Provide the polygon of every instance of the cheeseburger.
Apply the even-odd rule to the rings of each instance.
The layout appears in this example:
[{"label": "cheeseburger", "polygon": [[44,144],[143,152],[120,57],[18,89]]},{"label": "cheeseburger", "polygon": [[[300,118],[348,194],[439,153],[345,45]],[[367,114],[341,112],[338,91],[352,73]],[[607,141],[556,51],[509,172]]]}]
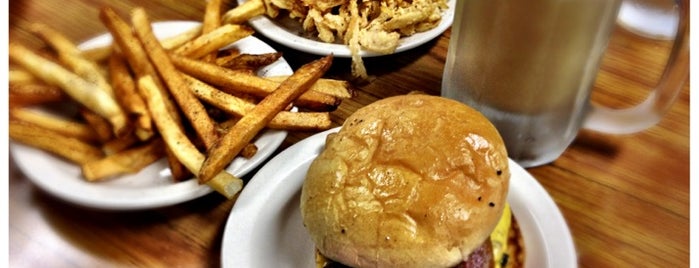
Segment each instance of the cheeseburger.
[{"label": "cheeseburger", "polygon": [[517,243],[517,231],[506,200],[510,178],[506,149],[498,132],[486,118],[475,110],[459,102],[440,97],[417,94],[411,94],[383,99],[360,109],[348,118],[338,132],[328,136],[325,147],[309,168],[301,193],[301,213],[304,225],[317,249],[316,261],[319,267],[511,267],[522,262],[521,243]]}]

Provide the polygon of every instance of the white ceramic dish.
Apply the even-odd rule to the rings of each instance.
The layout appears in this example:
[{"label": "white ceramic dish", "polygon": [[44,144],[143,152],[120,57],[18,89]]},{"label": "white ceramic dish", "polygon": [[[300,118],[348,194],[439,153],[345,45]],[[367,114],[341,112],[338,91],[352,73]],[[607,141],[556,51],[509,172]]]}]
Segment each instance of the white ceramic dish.
[{"label": "white ceramic dish", "polygon": [[[167,163],[162,159],[135,174],[123,176],[102,182],[88,182],[82,178],[79,166],[35,148],[12,142],[10,152],[18,166],[35,185],[58,198],[83,206],[111,210],[131,210],[157,208],[191,200],[212,192],[209,186],[199,185],[195,179],[179,182],[173,182]],[[225,169],[236,176],[243,176],[267,159],[285,139],[287,131],[266,130],[254,141],[259,150],[252,159],[237,158]],[[199,24],[195,22],[179,21],[153,23],[153,30],[157,37],[162,38],[176,34]],[[248,53],[262,53],[275,52],[272,48],[257,38],[249,37],[230,45]],[[294,72],[283,58],[259,71],[265,75],[288,75]],[[85,49],[111,43],[112,39],[108,33],[82,43],[79,48]]]},{"label": "white ceramic dish", "polygon": [[[300,24],[290,19],[271,19],[266,16],[258,16],[249,20],[249,22],[254,29],[266,37],[276,42],[297,50],[318,55],[327,55],[332,53],[337,57],[351,57],[351,53],[347,45],[336,43],[327,43],[314,39],[310,39],[300,34],[302,31]],[[436,27],[425,32],[415,34],[411,36],[402,38],[395,52],[397,53],[411,49],[423,44],[438,36],[451,26],[454,16],[454,11],[457,0],[448,0],[449,8],[443,12],[441,23]],[[380,56],[385,54],[383,54],[362,50],[359,56],[366,57]],[[239,5],[248,0],[238,0]]]},{"label": "white ceramic dish", "polygon": [[[327,134],[337,131],[336,128],[315,135],[297,143],[273,158],[252,178],[239,197],[228,218],[224,232],[222,243],[222,268],[272,267],[314,267],[314,246],[302,224],[299,207],[300,190],[307,170],[310,164],[323,148]],[[521,228],[524,238],[526,253],[525,267],[577,267],[577,256],[569,229],[557,206],[542,186],[521,167],[510,160],[511,184],[508,200]]]}]

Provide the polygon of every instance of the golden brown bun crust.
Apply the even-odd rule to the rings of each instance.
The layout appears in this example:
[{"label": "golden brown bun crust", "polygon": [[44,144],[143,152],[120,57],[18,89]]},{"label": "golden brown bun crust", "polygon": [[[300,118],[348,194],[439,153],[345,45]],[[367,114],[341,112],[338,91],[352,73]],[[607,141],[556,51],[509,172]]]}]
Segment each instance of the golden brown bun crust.
[{"label": "golden brown bun crust", "polygon": [[325,150],[312,162],[302,189],[301,210],[304,223],[320,252],[329,258],[353,267],[450,267],[455,265],[488,238],[499,218],[506,200],[510,174],[506,152],[502,139],[491,123],[475,110],[458,102],[439,97],[424,95],[406,95],[380,100],[357,111],[348,118],[339,133],[328,135]]}]

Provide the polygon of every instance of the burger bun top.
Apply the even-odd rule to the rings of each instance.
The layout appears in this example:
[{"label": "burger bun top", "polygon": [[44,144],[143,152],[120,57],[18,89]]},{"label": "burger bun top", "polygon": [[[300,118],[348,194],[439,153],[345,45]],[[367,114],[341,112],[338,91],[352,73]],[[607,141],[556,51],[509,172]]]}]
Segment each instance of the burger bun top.
[{"label": "burger bun top", "polygon": [[413,94],[386,98],[359,109],[346,120],[339,132],[328,136],[323,150],[310,166],[301,194],[301,210],[303,222],[317,248],[324,256],[352,267],[452,267],[468,257],[470,253],[487,239],[497,223],[505,205],[510,175],[506,150],[500,135],[491,123],[477,111],[459,102],[436,96]]}]

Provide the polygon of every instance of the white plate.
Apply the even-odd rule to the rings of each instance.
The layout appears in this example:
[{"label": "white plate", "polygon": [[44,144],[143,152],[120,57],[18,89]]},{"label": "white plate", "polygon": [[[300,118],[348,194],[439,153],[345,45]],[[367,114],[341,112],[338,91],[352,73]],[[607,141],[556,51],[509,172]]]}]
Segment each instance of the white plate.
[{"label": "white plate", "polygon": [[[135,174],[127,175],[101,182],[88,182],[83,179],[79,166],[37,149],[12,142],[10,150],[18,166],[34,184],[49,193],[72,203],[94,208],[113,210],[131,210],[156,208],[175,204],[191,200],[212,192],[210,186],[200,185],[195,179],[174,183],[166,161],[162,159]],[[243,176],[266,160],[286,138],[287,131],[266,130],[254,142],[259,149],[254,157],[248,160],[238,157],[225,169],[236,176]],[[153,23],[153,30],[157,37],[162,38],[176,34],[199,24],[195,22],[179,21]],[[248,37],[231,45],[247,53],[262,53],[275,52],[272,48],[257,38]],[[259,71],[265,75],[288,75],[294,72],[283,58]],[[81,44],[80,49],[86,49],[111,43],[111,35],[104,34]]]},{"label": "white plate", "polygon": [[[249,20],[249,22],[254,29],[266,37],[274,41],[294,49],[317,55],[327,55],[332,53],[337,57],[351,57],[351,53],[348,46],[343,44],[322,42],[317,39],[310,39],[302,34],[303,31],[299,23],[290,19],[286,18],[271,19],[266,16],[258,16]],[[454,16],[456,0],[447,0],[448,9],[443,12],[441,21],[436,27],[428,31],[414,34],[414,35],[400,39],[398,47],[394,53],[397,53],[414,48],[427,42],[438,36],[451,26]],[[365,57],[369,57],[385,55],[383,54],[362,50],[360,56]],[[239,5],[248,0],[238,0]]]},{"label": "white plate", "polygon": [[[328,133],[336,132],[338,127],[310,137],[290,147],[269,161],[251,180],[239,197],[228,218],[222,241],[222,268],[270,267],[314,267],[314,246],[302,224],[299,206],[300,190],[310,163],[322,150]],[[511,185],[508,197],[512,210],[520,225],[524,238],[526,254],[525,267],[577,267],[577,256],[569,229],[557,206],[542,186],[520,166],[510,160]]]}]

